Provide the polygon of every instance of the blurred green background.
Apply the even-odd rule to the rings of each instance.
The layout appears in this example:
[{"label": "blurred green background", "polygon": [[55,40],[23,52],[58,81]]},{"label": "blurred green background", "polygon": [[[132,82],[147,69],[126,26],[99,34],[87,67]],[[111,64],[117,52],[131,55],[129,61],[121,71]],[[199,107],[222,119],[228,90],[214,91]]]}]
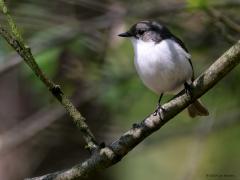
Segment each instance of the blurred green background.
[{"label": "blurred green background", "polygon": [[[210,66],[215,60],[238,40],[240,36],[240,0],[171,0],[167,1],[159,0],[127,0],[120,1],[108,0],[13,0],[6,2],[25,39],[32,49],[38,63],[46,74],[63,88],[64,92],[68,95],[86,118],[88,123],[95,134],[99,142],[110,143],[131,127],[133,123],[141,121],[155,109],[158,97],[144,86],[138,77],[133,64],[133,49],[129,40],[123,39],[116,35],[127,29],[133,24],[142,20],[153,20],[158,21],[168,26],[170,30],[184,41],[192,56],[193,65],[197,76]],[[157,180],[161,179],[182,180],[190,180],[219,179],[235,180],[240,179],[240,145],[239,141],[240,133],[240,70],[238,66],[233,71],[211,90],[201,98],[205,105],[209,108],[210,116],[200,118],[190,119],[185,110],[130,152],[122,161],[103,172],[94,175],[88,179],[121,180]],[[86,159],[89,155],[84,148],[84,143],[79,132],[63,109],[31,71],[5,41],[2,37],[0,43],[0,179],[7,180],[16,180],[40,175],[67,168]],[[236,30],[222,19],[230,21],[236,25]],[[172,96],[165,96],[162,102],[168,101]],[[2,24],[6,23],[2,14],[0,18]],[[216,16],[212,15],[212,10]]]}]

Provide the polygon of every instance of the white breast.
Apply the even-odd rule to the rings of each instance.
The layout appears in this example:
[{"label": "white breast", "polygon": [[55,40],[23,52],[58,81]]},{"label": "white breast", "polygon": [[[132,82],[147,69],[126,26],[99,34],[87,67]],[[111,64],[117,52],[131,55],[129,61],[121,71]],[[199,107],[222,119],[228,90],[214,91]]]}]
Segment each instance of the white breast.
[{"label": "white breast", "polygon": [[145,42],[141,40],[132,39],[135,54],[134,63],[135,61],[135,66],[140,77],[146,86],[158,94],[165,93],[176,93],[183,89],[183,84],[191,79],[192,73],[192,68],[188,60],[190,56],[182,47],[172,40],[169,39],[161,41],[160,43],[150,42]]}]

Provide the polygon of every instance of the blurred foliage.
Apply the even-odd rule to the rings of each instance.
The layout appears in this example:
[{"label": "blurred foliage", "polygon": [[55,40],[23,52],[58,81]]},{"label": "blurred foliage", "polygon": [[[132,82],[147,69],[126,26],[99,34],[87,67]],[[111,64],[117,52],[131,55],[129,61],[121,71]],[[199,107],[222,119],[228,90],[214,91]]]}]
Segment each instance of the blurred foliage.
[{"label": "blurred foliage", "polygon": [[[36,60],[40,67],[40,68],[44,69],[44,71],[48,76],[48,77],[52,79],[56,74],[58,71],[58,57],[60,53],[61,49],[59,48],[51,48],[53,49],[49,49],[35,56]],[[45,104],[49,102],[49,98],[50,98],[49,94],[46,93],[47,89],[44,84],[40,81],[39,80],[30,68],[29,68],[25,63],[21,65],[21,69],[22,75],[26,82],[26,84],[31,84],[31,90],[36,96],[40,96],[41,98],[38,99],[38,103],[41,104]]]},{"label": "blurred foliage", "polygon": [[187,0],[187,3],[190,8],[192,7],[197,8],[202,8],[207,7],[208,3],[208,1],[206,0]]},{"label": "blurred foliage", "polygon": [[[130,127],[135,122],[140,121],[155,109],[158,97],[144,86],[137,76],[133,62],[133,49],[129,40],[118,38],[117,34],[128,28],[139,20],[152,19],[162,22],[168,26],[170,30],[184,41],[191,54],[196,77],[208,67],[227,49],[232,45],[226,40],[212,20],[204,11],[204,7],[215,7],[219,11],[240,23],[239,12],[240,4],[229,6],[237,2],[224,0],[218,1],[195,0],[179,1],[175,0],[167,1],[118,1],[56,0],[52,1],[26,0],[8,2],[14,15],[26,38],[37,52],[35,56],[40,66],[49,77],[61,85],[68,96],[81,100],[90,94],[97,97],[90,102],[107,108],[110,118],[97,123],[106,128],[102,134],[106,142],[111,142]],[[207,179],[206,174],[231,174],[240,177],[240,156],[239,158],[240,146],[238,141],[240,129],[239,123],[240,117],[240,86],[239,82],[240,70],[238,66],[232,72],[210,91],[201,98],[211,113],[209,117],[190,119],[185,111],[181,113],[168,123],[159,131],[146,140],[135,149],[117,165],[105,171],[106,176],[113,180],[144,180],[148,179],[197,180]],[[21,64],[20,81],[27,94],[31,92],[29,96],[33,104],[37,105],[40,109],[53,101],[46,89],[25,64]],[[82,108],[98,119],[102,114],[94,113],[91,104],[86,102]],[[2,40],[0,53],[1,57],[8,57],[10,50]],[[233,32],[231,34],[235,40],[239,39],[239,33]],[[168,101],[173,96],[165,96],[162,102]],[[0,64],[4,64],[6,60],[1,59]],[[73,137],[78,141],[78,136]],[[68,133],[72,133],[71,129]]]}]

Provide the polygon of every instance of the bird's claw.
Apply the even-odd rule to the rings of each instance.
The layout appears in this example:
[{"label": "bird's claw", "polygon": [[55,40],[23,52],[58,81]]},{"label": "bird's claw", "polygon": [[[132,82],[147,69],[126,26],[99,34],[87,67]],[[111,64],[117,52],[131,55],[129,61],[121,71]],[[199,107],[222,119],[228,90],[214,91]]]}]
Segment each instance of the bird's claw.
[{"label": "bird's claw", "polygon": [[192,98],[193,97],[192,88],[193,90],[192,86],[193,85],[191,85],[186,82],[184,84],[185,89],[185,93]]},{"label": "bird's claw", "polygon": [[159,104],[157,105],[157,109],[154,111],[153,116],[157,116],[158,115],[161,121],[163,119],[162,114],[162,113],[165,109]]}]

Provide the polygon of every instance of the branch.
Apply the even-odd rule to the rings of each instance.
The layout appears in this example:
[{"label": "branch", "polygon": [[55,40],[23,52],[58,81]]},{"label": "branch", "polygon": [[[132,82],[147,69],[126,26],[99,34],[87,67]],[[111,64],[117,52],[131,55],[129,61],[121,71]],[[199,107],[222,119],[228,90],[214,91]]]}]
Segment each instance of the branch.
[{"label": "branch", "polygon": [[[49,105],[39,110],[20,122],[18,123],[13,127],[8,130],[0,135],[0,156],[4,155],[4,153],[6,153],[20,145],[48,127],[56,121],[60,119],[64,116],[66,116],[66,112],[63,107],[59,104],[57,105]],[[75,105],[76,103],[78,107],[79,106],[86,103],[91,102],[97,97],[97,93],[92,93],[90,94],[86,93],[81,99],[77,98],[74,99]]]},{"label": "branch", "polygon": [[[59,29],[61,29],[62,30],[54,34],[54,36],[51,36],[47,35],[47,37],[42,38],[42,36],[41,35],[41,40],[39,40],[39,37],[36,41],[33,37],[33,40],[30,40],[29,44],[30,44],[32,51],[35,55],[36,57],[36,54],[40,54],[43,51],[50,48],[55,47],[59,45],[65,44],[76,36],[79,32],[74,29],[72,24],[66,24],[55,27],[54,29],[47,29],[46,31],[40,32],[46,34],[51,34],[51,31],[56,31]],[[6,63],[2,64],[0,67],[0,76],[16,67],[22,63],[24,61],[17,55],[19,54],[12,53],[5,57],[6,61]]]},{"label": "branch", "polygon": [[14,21],[10,15],[6,6],[3,0],[0,0],[0,7],[2,10],[3,14],[7,16],[7,21],[11,29],[13,35],[12,35],[0,25],[0,33],[5,39],[15,50],[29,66],[37,76],[45,85],[53,95],[64,107],[68,113],[72,118],[74,122],[81,131],[83,135],[83,137],[87,144],[87,148],[89,148],[91,152],[92,151],[97,148],[97,144],[95,138],[93,134],[86,123],[84,118],[72,103],[64,94],[61,89],[59,85],[57,85],[46,77],[46,76],[39,67],[34,58],[32,54],[31,49],[27,46],[26,46],[20,33],[16,26]]},{"label": "branch", "polygon": [[[14,127],[0,135],[0,153],[1,157],[5,153],[9,152],[9,150],[16,148],[16,147],[32,137],[44,129],[57,120],[65,114],[65,112],[62,106],[58,105],[58,106],[48,106],[35,113],[24,120],[22,121],[24,122],[17,123]],[[49,110],[50,108],[51,107],[51,110]]]},{"label": "branch", "polygon": [[161,112],[162,121],[158,116],[150,115],[140,123],[134,124],[132,128],[121,136],[121,137],[109,145],[100,149],[93,154],[90,158],[83,162],[69,169],[49,174],[43,176],[30,179],[28,180],[69,180],[77,178],[84,178],[96,171],[104,169],[113,165],[118,162],[130,151],[147,137],[151,134],[156,131],[185,108],[208,91],[209,90],[235,67],[240,63],[240,41],[239,41],[227,51],[214,63],[201,75],[194,81],[193,85],[193,89],[192,98],[187,95],[188,94],[183,94],[167,103],[163,105],[164,111]]},{"label": "branch", "polygon": [[[134,9],[129,10],[129,14],[130,16],[132,15],[136,16],[136,14],[142,18],[154,18],[175,13],[176,14],[181,13],[187,11],[198,10],[202,10],[200,7],[196,6],[190,6],[185,2],[176,2],[178,3],[173,3],[169,6],[155,6],[150,9],[150,11],[139,11],[139,9],[136,9],[134,12]],[[226,3],[210,3],[209,6],[216,9],[224,9],[222,10],[229,9],[238,8],[240,7],[240,3],[238,2],[228,2]]]},{"label": "branch", "polygon": [[221,22],[234,31],[239,33],[240,31],[240,25],[235,22],[228,17],[223,14],[224,13],[219,12],[213,8],[205,8],[205,11],[208,15],[216,20],[220,21]]},{"label": "branch", "polygon": [[232,21],[228,16],[226,16],[222,13],[213,8],[207,7],[209,8],[204,8],[205,13],[211,18],[213,19],[216,26],[218,27],[222,34],[228,42],[233,43],[237,42],[236,41],[236,38],[226,31],[226,27],[237,33],[240,33],[240,25],[236,23],[233,19]]}]

